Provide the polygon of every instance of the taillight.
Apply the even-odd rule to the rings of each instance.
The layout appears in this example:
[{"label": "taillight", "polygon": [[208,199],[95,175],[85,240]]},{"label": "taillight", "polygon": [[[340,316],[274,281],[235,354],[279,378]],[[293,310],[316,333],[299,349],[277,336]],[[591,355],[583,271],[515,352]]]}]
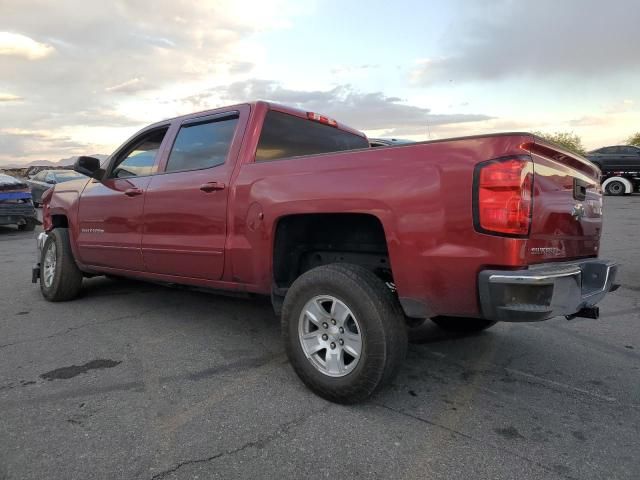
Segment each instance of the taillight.
[{"label": "taillight", "polygon": [[329,126],[336,127],[338,126],[337,121],[333,119],[327,117],[313,112],[307,112],[307,118],[310,120],[318,122]]},{"label": "taillight", "polygon": [[487,161],[477,165],[474,174],[474,224],[477,230],[483,233],[487,233],[519,237],[528,235],[531,223],[533,196],[533,163],[526,156]]}]

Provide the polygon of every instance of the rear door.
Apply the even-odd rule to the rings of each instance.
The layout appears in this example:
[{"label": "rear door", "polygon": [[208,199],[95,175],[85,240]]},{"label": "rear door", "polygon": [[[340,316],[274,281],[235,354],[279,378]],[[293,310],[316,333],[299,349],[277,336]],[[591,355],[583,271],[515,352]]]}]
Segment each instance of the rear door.
[{"label": "rear door", "polygon": [[145,229],[142,239],[142,250],[145,264],[149,272],[180,277],[215,280],[222,277],[227,223],[227,202],[230,183],[249,111],[249,106],[242,106],[231,111],[223,111],[207,116],[187,118],[180,124],[170,151],[162,165],[160,174],[153,177],[147,190],[144,212]]},{"label": "rear door", "polygon": [[168,126],[160,126],[143,132],[125,145],[114,155],[102,183],[95,180],[88,182],[80,198],[78,216],[79,226],[78,243],[80,259],[84,264],[137,271],[145,271],[141,249],[142,229],[143,225],[142,218],[146,189],[157,167],[157,161],[163,148]]},{"label": "rear door", "polygon": [[531,145],[531,152],[534,163],[534,181],[533,214],[530,236],[526,253],[531,263],[538,263],[553,260],[565,260],[598,255],[600,237],[602,229],[602,195],[599,178],[599,172],[592,164],[581,157],[536,138],[535,143]]}]

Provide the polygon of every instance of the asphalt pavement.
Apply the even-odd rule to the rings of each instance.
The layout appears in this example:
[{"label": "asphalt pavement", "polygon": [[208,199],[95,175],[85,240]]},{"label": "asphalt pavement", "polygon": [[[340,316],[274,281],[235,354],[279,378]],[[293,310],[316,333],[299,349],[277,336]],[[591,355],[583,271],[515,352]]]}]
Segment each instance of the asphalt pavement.
[{"label": "asphalt pavement", "polygon": [[587,479],[639,479],[640,471],[640,196],[605,199],[605,229],[601,256],[620,261],[622,288],[603,301],[600,320],[559,318],[536,324],[499,324],[479,336],[454,337],[430,326],[419,343],[410,345],[407,360],[395,382],[366,403],[349,407],[328,403],[305,389],[287,362],[280,339],[278,322],[267,301],[237,299],[137,282],[97,277],[86,281],[83,297],[70,303],[47,304],[29,278],[35,247],[34,234],[0,226],[0,479],[153,479],[264,478]]}]

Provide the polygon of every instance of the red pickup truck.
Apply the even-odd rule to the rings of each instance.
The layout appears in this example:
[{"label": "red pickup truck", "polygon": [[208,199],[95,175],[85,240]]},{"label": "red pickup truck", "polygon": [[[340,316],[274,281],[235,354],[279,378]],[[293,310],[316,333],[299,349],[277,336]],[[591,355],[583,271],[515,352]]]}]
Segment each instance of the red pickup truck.
[{"label": "red pickup truck", "polygon": [[467,332],[486,329],[498,321],[538,321],[560,315],[598,317],[597,303],[615,287],[616,264],[597,258],[602,225],[602,196],[598,170],[592,163],[528,133],[499,134],[372,148],[363,134],[324,116],[264,102],[254,102],[189,115],[152,124],[127,141],[103,164],[91,157],[79,157],[74,169],[92,178],[58,184],[42,196],[44,232],[37,238],[41,256],[32,273],[47,301],[68,301],[78,295],[84,277],[105,274],[251,294],[270,295],[276,312],[281,314],[283,338],[290,361],[302,380],[315,392],[336,402],[355,402],[367,397],[393,377],[406,353],[407,331],[429,318],[443,329]]}]

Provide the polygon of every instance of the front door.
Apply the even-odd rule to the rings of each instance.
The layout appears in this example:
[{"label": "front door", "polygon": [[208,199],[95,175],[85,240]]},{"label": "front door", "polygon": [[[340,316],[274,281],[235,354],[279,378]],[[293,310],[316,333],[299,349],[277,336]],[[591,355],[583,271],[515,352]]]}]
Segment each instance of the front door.
[{"label": "front door", "polygon": [[141,250],[141,244],[143,225],[143,210],[146,191],[157,165],[156,165],[168,127],[164,126],[146,132],[136,137],[119,150],[113,157],[102,182],[90,181],[85,188],[80,198],[78,216],[79,226],[78,245],[80,261],[85,264],[137,271],[145,271]]},{"label": "front door", "polygon": [[187,278],[216,280],[221,278],[223,271],[226,233],[228,188],[235,162],[247,111],[242,110],[186,119],[180,126],[170,151],[158,174],[153,177],[147,189],[144,210],[145,229],[142,239],[142,251],[145,264],[149,272]]}]

